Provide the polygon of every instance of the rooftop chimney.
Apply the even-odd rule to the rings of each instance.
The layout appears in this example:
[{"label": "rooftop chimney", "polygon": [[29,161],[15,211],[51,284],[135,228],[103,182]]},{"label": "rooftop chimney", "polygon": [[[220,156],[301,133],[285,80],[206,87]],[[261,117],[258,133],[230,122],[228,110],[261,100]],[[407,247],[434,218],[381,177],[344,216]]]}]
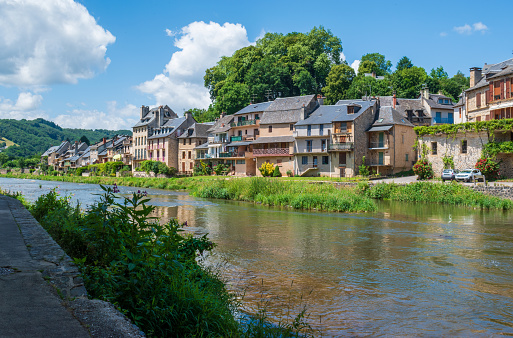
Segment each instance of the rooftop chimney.
[{"label": "rooftop chimney", "polygon": [[393,107],[395,110],[397,101],[396,95],[396,91],[394,91],[393,94]]},{"label": "rooftop chimney", "polygon": [[474,67],[470,68],[470,88],[474,87],[481,79],[482,77],[482,68],[477,67]]},{"label": "rooftop chimney", "polygon": [[141,108],[140,116],[141,114],[141,119],[145,117],[149,112],[149,107],[147,106],[142,105]]}]

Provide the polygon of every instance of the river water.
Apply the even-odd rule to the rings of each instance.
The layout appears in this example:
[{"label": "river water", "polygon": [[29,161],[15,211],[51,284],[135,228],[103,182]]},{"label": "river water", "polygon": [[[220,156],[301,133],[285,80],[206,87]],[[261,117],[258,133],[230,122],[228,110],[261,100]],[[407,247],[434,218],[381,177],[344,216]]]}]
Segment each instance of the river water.
[{"label": "river water", "polygon": [[[306,305],[309,323],[322,332],[322,337],[341,336],[443,336],[486,337],[513,334],[513,213],[475,210],[438,205],[381,202],[377,213],[349,214],[295,211],[236,202],[198,199],[181,192],[147,189],[150,198],[164,219],[176,217],[182,222],[187,221],[189,230],[197,234],[206,234],[218,245],[209,261],[219,263],[224,277],[232,290],[245,293],[242,302],[246,311],[255,312],[264,307],[272,319],[280,318],[284,312],[297,313]],[[86,205],[98,198],[94,193],[102,193],[98,185],[79,184],[0,178],[0,187],[5,190],[20,191],[31,201],[55,187],[62,194],[73,194],[72,198]],[[129,194],[138,188],[120,187],[122,194]]]}]

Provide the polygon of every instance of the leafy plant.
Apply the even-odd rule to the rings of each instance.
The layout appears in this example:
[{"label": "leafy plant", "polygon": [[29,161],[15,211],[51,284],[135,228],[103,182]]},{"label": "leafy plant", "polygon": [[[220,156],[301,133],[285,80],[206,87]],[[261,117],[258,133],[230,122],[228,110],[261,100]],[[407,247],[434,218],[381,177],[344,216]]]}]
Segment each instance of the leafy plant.
[{"label": "leafy plant", "polygon": [[444,155],[442,158],[443,163],[444,165],[444,169],[454,169],[455,165],[454,163],[453,156],[448,155]]},{"label": "leafy plant", "polygon": [[491,181],[496,180],[500,178],[500,163],[497,161],[491,158],[487,157],[483,158],[480,158],[475,165],[475,168],[480,170],[482,174],[486,177],[486,179]]},{"label": "leafy plant", "polygon": [[275,177],[282,177],[282,174],[281,173],[278,165],[276,165],[273,172],[272,176]]},{"label": "leafy plant", "polygon": [[264,162],[259,169],[259,170],[263,177],[270,177],[274,172],[274,163]]},{"label": "leafy plant", "polygon": [[426,158],[422,158],[417,161],[413,168],[413,172],[419,177],[417,178],[423,180],[425,179],[429,179],[433,178],[434,174],[432,167],[432,165]]},{"label": "leafy plant", "polygon": [[214,171],[216,175],[220,176],[221,175],[226,175],[228,171],[229,168],[228,165],[220,163],[213,167],[213,171]]},{"label": "leafy plant", "polygon": [[365,156],[363,156],[362,159],[362,163],[359,167],[359,175],[364,176],[368,176],[370,175],[370,171],[368,166],[365,165]]}]

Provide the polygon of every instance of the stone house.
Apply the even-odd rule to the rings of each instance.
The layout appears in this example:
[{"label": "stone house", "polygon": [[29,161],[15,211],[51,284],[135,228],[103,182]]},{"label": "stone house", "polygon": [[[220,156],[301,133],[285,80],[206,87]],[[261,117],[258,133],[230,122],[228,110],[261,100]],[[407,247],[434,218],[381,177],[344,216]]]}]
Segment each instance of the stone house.
[{"label": "stone house", "polygon": [[147,148],[148,160],[151,160],[163,162],[166,166],[178,169],[178,149],[179,151],[178,139],[187,129],[196,122],[190,112],[186,112],[185,116],[177,118],[169,118],[162,126],[153,128],[152,133],[147,138]]},{"label": "stone house", "polygon": [[199,164],[200,160],[213,167],[219,164],[227,164],[230,166],[230,170],[234,170],[232,163],[232,160],[226,160],[227,156],[227,152],[226,145],[230,142],[229,139],[228,133],[231,127],[230,126],[234,119],[234,115],[227,115],[223,112],[220,117],[215,122],[207,131],[207,143],[202,144],[194,148],[196,152],[196,157],[195,164]]},{"label": "stone house", "polygon": [[485,64],[482,68],[476,67],[470,68],[470,88],[465,91],[466,99],[466,110],[468,117],[468,121],[483,121],[492,119],[513,118],[513,97],[512,93],[513,75],[513,58],[496,64]]},{"label": "stone house", "polygon": [[398,172],[410,170],[416,161],[416,154],[412,147],[416,139],[416,135],[414,131],[414,125],[408,121],[405,117],[396,110],[389,106],[380,106],[377,119],[367,131],[368,139],[368,154],[366,158],[366,165],[370,166],[372,170],[379,174],[391,175]]},{"label": "stone house", "polygon": [[140,119],[133,127],[133,141],[132,148],[133,168],[139,167],[142,161],[149,159],[149,155],[147,152],[147,147],[148,137],[153,136],[155,129],[159,129],[165,125],[168,120],[173,119],[177,119],[178,117],[174,111],[166,105],[157,107],[150,110],[148,106],[141,106]]},{"label": "stone house", "polygon": [[53,166],[56,170],[59,165],[59,161],[63,159],[65,154],[67,151],[71,146],[71,145],[68,141],[64,141],[58,146],[53,146],[48,149],[45,153],[42,154],[42,158],[46,157],[47,155],[48,159],[48,164],[49,166]]},{"label": "stone house", "polygon": [[466,94],[467,93],[463,92],[459,95],[459,101],[453,106],[454,108],[454,120],[455,124],[468,122],[468,118],[466,110]]},{"label": "stone house", "polygon": [[195,148],[199,146],[207,143],[208,134],[207,130],[213,126],[213,123],[195,123],[188,127],[182,135],[178,137],[178,169],[180,173],[192,173],[194,168],[196,157],[196,153]]},{"label": "stone house", "polygon": [[295,172],[294,163],[294,125],[298,122],[307,118],[315,109],[319,107],[319,103],[315,95],[300,96],[283,98],[278,98],[273,101],[265,111],[260,119],[259,130],[259,136],[256,140],[251,142],[253,149],[253,156],[255,160],[257,177],[261,175],[259,169],[265,161],[279,166],[283,176],[288,171]]}]

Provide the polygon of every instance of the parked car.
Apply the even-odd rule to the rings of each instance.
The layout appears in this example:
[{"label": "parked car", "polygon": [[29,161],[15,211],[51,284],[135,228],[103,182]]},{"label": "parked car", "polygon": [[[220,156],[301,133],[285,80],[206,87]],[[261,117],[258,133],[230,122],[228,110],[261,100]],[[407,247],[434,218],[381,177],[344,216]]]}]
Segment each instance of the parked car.
[{"label": "parked car", "polygon": [[455,179],[455,175],[459,173],[460,172],[456,169],[444,169],[441,175],[441,178],[444,183],[446,179],[447,180],[453,180]]},{"label": "parked car", "polygon": [[472,182],[473,181],[484,181],[484,175],[477,169],[466,169],[461,171],[455,175],[455,179],[458,181]]}]

